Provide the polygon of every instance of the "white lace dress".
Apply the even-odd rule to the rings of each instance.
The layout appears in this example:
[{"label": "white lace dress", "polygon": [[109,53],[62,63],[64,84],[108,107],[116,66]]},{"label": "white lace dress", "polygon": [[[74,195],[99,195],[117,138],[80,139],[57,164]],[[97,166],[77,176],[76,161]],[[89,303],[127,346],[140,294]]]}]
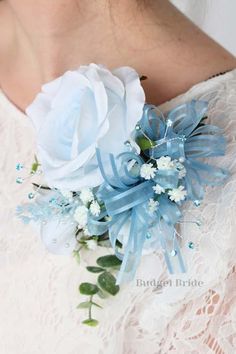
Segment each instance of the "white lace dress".
[{"label": "white lace dress", "polygon": [[[15,207],[27,199],[27,195],[31,190],[30,180],[22,185],[16,184],[16,161],[30,165],[35,151],[33,129],[29,120],[10,103],[4,95],[0,93],[0,239],[0,354],[163,354],[167,353],[188,354],[206,353],[229,354],[236,353],[236,172],[236,70],[196,85],[184,94],[159,107],[163,111],[167,111],[180,103],[196,98],[206,99],[210,102],[209,121],[218,125],[224,129],[228,142],[227,155],[217,159],[217,163],[229,169],[232,175],[224,186],[207,189],[204,203],[198,208],[193,207],[185,213],[185,220],[197,218],[203,222],[201,227],[186,222],[180,230],[182,237],[182,251],[187,263],[188,274],[169,275],[162,254],[158,252],[144,256],[134,281],[122,289],[120,294],[103,303],[104,310],[96,309],[93,316],[100,320],[100,325],[94,329],[80,324],[87,315],[75,307],[82,299],[78,291],[78,283],[94,278],[84,268],[86,264],[94,264],[88,253],[84,252],[84,259],[80,267],[72,257],[50,255],[45,249],[33,227],[23,225],[15,216]],[[187,245],[190,240],[195,243],[195,249],[189,249]],[[152,281],[149,285],[141,286],[142,281]],[[165,280],[162,287],[156,287],[157,283]],[[99,254],[105,253],[100,249]]]}]

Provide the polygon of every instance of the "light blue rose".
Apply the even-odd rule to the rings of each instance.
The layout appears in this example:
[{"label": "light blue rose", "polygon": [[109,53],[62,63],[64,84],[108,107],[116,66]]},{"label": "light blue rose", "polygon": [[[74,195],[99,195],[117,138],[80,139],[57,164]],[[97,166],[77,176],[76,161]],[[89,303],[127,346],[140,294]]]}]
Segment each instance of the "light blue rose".
[{"label": "light blue rose", "polygon": [[26,110],[34,125],[36,131],[37,145],[37,154],[44,173],[45,179],[49,186],[64,190],[77,191],[86,186],[95,187],[103,181],[99,171],[95,153],[97,147],[107,152],[117,154],[123,151],[125,141],[129,139],[137,121],[141,118],[145,101],[145,96],[137,72],[129,67],[121,67],[111,72],[101,65],[91,64],[87,66],[81,66],[78,70],[66,72],[63,76],[43,86],[42,89],[33,102]]}]

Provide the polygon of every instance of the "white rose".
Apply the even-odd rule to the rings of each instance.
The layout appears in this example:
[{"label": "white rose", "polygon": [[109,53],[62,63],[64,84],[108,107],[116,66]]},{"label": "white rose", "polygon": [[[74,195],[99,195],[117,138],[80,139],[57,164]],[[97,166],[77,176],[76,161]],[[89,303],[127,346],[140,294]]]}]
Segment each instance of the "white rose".
[{"label": "white rose", "polygon": [[49,186],[64,190],[77,191],[84,187],[93,187],[99,185],[103,180],[98,168],[95,152],[97,147],[107,152],[117,154],[123,151],[125,141],[129,139],[131,133],[134,129],[137,122],[141,118],[145,101],[145,96],[137,73],[134,69],[127,67],[121,67],[111,72],[104,67],[94,64],[86,66],[81,66],[78,70],[66,72],[63,76],[43,86],[33,103],[27,108],[26,112],[33,122],[37,137],[38,157],[47,182]]}]

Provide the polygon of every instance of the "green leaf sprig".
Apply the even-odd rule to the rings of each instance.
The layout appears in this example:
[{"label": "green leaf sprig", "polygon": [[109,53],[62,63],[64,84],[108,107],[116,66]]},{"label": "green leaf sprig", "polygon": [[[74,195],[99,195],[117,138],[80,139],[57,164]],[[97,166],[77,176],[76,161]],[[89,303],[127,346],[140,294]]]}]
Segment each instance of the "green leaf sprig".
[{"label": "green leaf sprig", "polygon": [[94,327],[98,325],[99,321],[92,317],[92,307],[94,306],[102,309],[102,306],[95,302],[93,300],[94,295],[98,295],[102,299],[106,299],[110,295],[115,296],[119,292],[120,288],[116,283],[116,278],[112,273],[116,272],[120,268],[121,262],[115,255],[107,255],[100,257],[96,260],[97,266],[89,266],[85,268],[92,273],[97,275],[97,280],[95,284],[87,282],[81,283],[79,287],[79,292],[83,295],[88,295],[89,299],[86,301],[80,303],[77,307],[79,309],[88,309],[88,318],[82,321],[83,324]]}]

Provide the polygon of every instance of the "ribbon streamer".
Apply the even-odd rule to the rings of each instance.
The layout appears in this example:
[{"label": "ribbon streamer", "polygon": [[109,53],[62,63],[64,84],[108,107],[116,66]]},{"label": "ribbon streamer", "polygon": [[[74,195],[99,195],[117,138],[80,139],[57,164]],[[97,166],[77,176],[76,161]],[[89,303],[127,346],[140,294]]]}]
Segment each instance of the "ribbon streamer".
[{"label": "ribbon streamer", "polygon": [[[139,264],[142,253],[143,246],[146,240],[149,229],[156,227],[155,237],[159,239],[161,245],[166,254],[170,251],[165,240],[167,236],[172,240],[175,233],[175,224],[181,217],[181,213],[177,205],[169,200],[167,196],[160,196],[158,209],[154,213],[150,213],[148,206],[149,201],[154,195],[153,187],[157,181],[163,186],[172,188],[176,187],[178,178],[175,171],[163,171],[156,175],[155,181],[151,180],[147,181],[140,177],[139,169],[144,162],[142,159],[135,154],[129,152],[120,154],[116,159],[112,156],[107,156],[97,149],[97,158],[99,167],[104,177],[105,182],[98,190],[96,197],[104,203],[107,215],[112,219],[109,221],[103,221],[104,214],[100,216],[100,220],[97,220],[90,214],[88,225],[89,232],[95,235],[100,235],[108,231],[110,241],[116,255],[122,262],[120,270],[117,277],[117,284],[132,280]],[[122,230],[125,224],[129,226],[128,239],[124,241]],[[128,170],[127,166],[131,161],[135,161],[137,173],[133,173],[133,169]],[[118,250],[116,243],[117,240],[123,240],[123,253]],[[163,220],[168,231],[165,236],[160,226],[160,220]],[[170,259],[166,258],[169,271],[173,272]],[[184,265],[180,271],[185,271]]]},{"label": "ribbon streamer", "polygon": [[[196,204],[204,198],[204,185],[220,185],[228,176],[228,172],[221,168],[206,164],[201,158],[220,156],[225,154],[226,142],[221,130],[217,126],[201,123],[207,112],[207,101],[193,101],[180,105],[168,113],[166,119],[163,115],[159,115],[155,106],[145,105],[142,119],[138,124],[134,137],[142,150],[140,156],[133,152],[124,152],[116,157],[111,154],[108,155],[97,149],[97,159],[99,168],[104,179],[104,183],[99,187],[96,196],[105,206],[105,211],[99,218],[89,215],[88,229],[92,234],[100,235],[108,231],[111,244],[117,257],[123,261],[117,279],[117,284],[133,279],[142,254],[142,250],[148,234],[152,234],[152,237],[156,237],[163,251],[169,273],[175,272],[170,256],[172,249],[176,252],[180,271],[185,272],[186,268],[182,258],[176,235],[175,227],[182,215],[178,205],[170,200],[167,194],[161,194],[158,198],[158,207],[152,214],[149,210],[148,205],[149,201],[154,195],[153,187],[156,183],[165,189],[174,189],[179,187],[179,171],[175,169],[164,170],[158,169],[153,179],[145,180],[140,176],[140,167],[147,161],[154,161],[163,156],[169,156],[173,160],[180,159],[186,170],[186,176],[181,178],[181,183],[187,191],[188,198]],[[124,225],[128,226],[129,231],[126,235],[126,240],[123,234]],[[122,252],[117,246],[117,240],[122,241]],[[108,222],[103,217],[107,215],[111,218]]]}]

